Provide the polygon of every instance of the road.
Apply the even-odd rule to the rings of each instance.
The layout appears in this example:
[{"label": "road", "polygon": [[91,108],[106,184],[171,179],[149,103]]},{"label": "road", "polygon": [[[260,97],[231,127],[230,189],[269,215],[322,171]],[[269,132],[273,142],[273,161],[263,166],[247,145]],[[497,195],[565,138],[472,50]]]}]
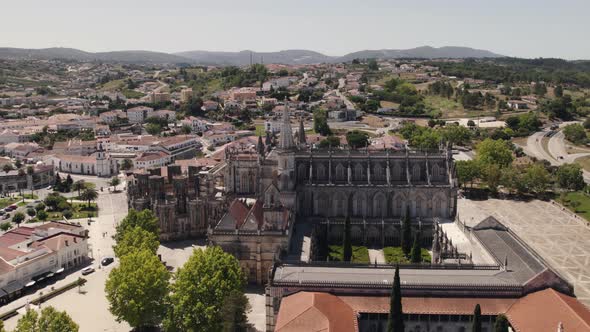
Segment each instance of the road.
[{"label": "road", "polygon": [[[569,154],[568,151],[568,144],[562,131],[556,131],[552,136],[551,134],[553,131],[546,129],[545,130],[537,132],[527,138],[527,145],[522,149],[529,155],[541,159],[549,161],[554,166],[559,166],[568,163],[574,163],[576,159],[583,157],[590,156],[590,149],[588,152]],[[584,181],[590,184],[590,172],[583,170]],[[543,146],[543,137],[550,137],[546,149]],[[561,128],[573,122],[567,122],[560,125]]]}]

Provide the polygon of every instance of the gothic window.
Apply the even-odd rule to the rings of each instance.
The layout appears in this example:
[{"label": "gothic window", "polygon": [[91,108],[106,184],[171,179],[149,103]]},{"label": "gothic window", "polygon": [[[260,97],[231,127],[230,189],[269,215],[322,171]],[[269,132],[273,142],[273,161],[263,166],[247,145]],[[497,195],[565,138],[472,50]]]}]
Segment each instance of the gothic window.
[{"label": "gothic window", "polygon": [[302,163],[298,165],[298,177],[300,180],[304,180],[307,179],[307,168],[305,164],[303,163]]},{"label": "gothic window", "polygon": [[418,164],[414,164],[412,168],[412,180],[417,181],[421,180],[421,169],[419,165]]},{"label": "gothic window", "polygon": [[317,180],[325,180],[326,176],[326,169],[324,165],[320,163],[316,165],[316,172]]},{"label": "gothic window", "polygon": [[415,201],[415,215],[418,216],[424,216],[423,209],[424,211],[425,204],[424,200],[422,196],[418,196]]},{"label": "gothic window", "polygon": [[387,209],[386,207],[385,198],[383,194],[382,193],[378,193],[374,196],[373,201],[373,216],[376,217],[382,217],[386,216]]},{"label": "gothic window", "polygon": [[394,180],[400,181],[402,178],[402,168],[401,168],[399,163],[395,163],[394,167],[393,168],[393,176]]},{"label": "gothic window", "polygon": [[374,167],[373,171],[374,173],[373,175],[376,180],[383,180],[384,178],[383,169],[381,165],[380,164],[376,164]]},{"label": "gothic window", "polygon": [[340,181],[342,181],[346,180],[346,172],[345,168],[342,164],[338,164],[336,167],[336,179]]},{"label": "gothic window", "polygon": [[357,181],[362,181],[364,177],[364,175],[363,166],[359,163],[357,163],[354,168],[354,180]]}]

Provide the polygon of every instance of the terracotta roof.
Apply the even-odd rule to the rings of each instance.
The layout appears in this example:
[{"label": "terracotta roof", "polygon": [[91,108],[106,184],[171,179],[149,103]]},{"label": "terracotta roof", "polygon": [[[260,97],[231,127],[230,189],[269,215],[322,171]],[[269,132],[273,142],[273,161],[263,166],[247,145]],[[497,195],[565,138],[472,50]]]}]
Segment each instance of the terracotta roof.
[{"label": "terracotta roof", "polygon": [[323,331],[328,332],[351,332],[358,331],[355,314],[351,307],[344,302],[338,297],[327,293],[305,292],[299,292],[282,299],[275,328],[275,332]]},{"label": "terracotta roof", "polygon": [[60,251],[63,247],[71,245],[77,242],[83,241],[83,237],[81,236],[68,233],[58,233],[42,239],[38,241],[33,242],[31,245],[32,248],[46,247],[53,251]]},{"label": "terracotta roof", "polygon": [[45,230],[54,229],[61,229],[73,232],[79,232],[83,230],[82,226],[74,224],[67,224],[67,223],[51,221],[35,227],[35,229]]},{"label": "terracotta roof", "polygon": [[244,202],[238,199],[235,199],[230,205],[228,213],[233,217],[236,222],[236,228],[240,228],[244,222],[248,214],[249,210],[247,206],[246,206]]},{"label": "terracotta roof", "polygon": [[6,247],[0,247],[0,257],[6,261],[10,261],[16,258],[25,254],[27,253],[17,250]]},{"label": "terracotta roof", "polygon": [[512,326],[517,332],[532,331],[557,331],[558,324],[562,323],[565,331],[590,331],[590,310],[575,298],[560,293],[552,289],[547,289],[539,292],[532,293],[522,298],[511,307],[506,314]]},{"label": "terracotta roof", "polygon": [[24,241],[28,239],[34,231],[34,228],[26,227],[18,227],[18,228],[11,230],[0,236],[0,247],[9,247],[13,245]]},{"label": "terracotta roof", "polygon": [[[510,298],[443,298],[408,297],[403,297],[402,302],[403,312],[409,314],[433,314],[456,315],[472,315],[476,304],[480,304],[483,315],[497,315],[501,313],[505,313],[518,299]],[[356,312],[371,313],[389,313],[390,298],[387,296],[341,296],[340,298],[346,303]]]},{"label": "terracotta roof", "polygon": [[14,266],[8,263],[3,259],[0,259],[0,274],[3,274],[10,271],[14,269]]}]

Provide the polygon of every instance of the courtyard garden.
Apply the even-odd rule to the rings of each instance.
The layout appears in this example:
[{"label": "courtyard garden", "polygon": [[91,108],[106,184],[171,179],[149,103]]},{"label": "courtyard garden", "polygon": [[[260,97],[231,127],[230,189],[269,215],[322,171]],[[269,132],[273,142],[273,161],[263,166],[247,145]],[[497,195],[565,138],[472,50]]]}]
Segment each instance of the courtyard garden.
[{"label": "courtyard garden", "polygon": [[556,197],[556,201],[557,201],[566,207],[573,212],[590,221],[590,195],[582,191],[572,191],[570,192],[563,192],[560,196]]},{"label": "courtyard garden", "polygon": [[[352,263],[370,263],[368,248],[364,246],[352,246]],[[329,261],[343,261],[343,245],[330,245],[329,250],[328,257]]]},{"label": "courtyard garden", "polygon": [[[384,247],[383,252],[385,260],[388,264],[406,264],[411,263],[410,259],[405,255],[401,247]],[[423,263],[431,263],[431,256],[427,249],[421,248],[421,258]]]}]

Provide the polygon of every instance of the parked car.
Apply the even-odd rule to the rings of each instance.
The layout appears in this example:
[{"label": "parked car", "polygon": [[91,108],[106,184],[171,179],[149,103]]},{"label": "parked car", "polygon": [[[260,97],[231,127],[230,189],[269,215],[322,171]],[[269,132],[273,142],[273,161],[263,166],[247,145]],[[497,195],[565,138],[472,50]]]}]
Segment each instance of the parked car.
[{"label": "parked car", "polygon": [[12,210],[16,210],[18,207],[18,206],[14,204],[9,206]]},{"label": "parked car", "polygon": [[9,214],[11,213],[6,213],[3,217],[4,220],[9,219],[11,215]]},{"label": "parked car", "polygon": [[83,275],[87,275],[94,272],[96,270],[91,266],[87,266],[89,267],[86,267],[81,270],[81,274]]},{"label": "parked car", "polygon": [[106,257],[102,259],[101,264],[102,266],[106,266],[114,262],[114,258],[112,257]]},{"label": "parked car", "polygon": [[0,210],[0,216],[2,216],[2,215],[6,214],[6,210],[5,212],[2,208],[2,210]]}]

